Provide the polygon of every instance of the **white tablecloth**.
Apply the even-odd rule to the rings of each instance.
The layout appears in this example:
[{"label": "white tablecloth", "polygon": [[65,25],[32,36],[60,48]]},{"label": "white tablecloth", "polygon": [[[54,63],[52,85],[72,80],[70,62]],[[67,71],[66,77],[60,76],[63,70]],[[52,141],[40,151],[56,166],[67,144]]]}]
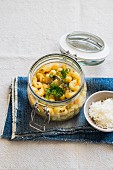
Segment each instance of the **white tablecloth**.
[{"label": "white tablecloth", "polygon": [[[93,67],[84,66],[83,69],[86,76],[97,77],[113,77],[113,6],[113,0],[49,0],[0,0],[0,130],[2,130],[5,119],[5,114],[7,110],[7,99],[8,87],[11,81],[11,77],[16,75],[27,76],[30,67],[35,60],[44,55],[55,52],[59,52],[59,46],[58,41],[63,34],[76,30],[87,31],[98,35],[104,39],[108,44],[111,50],[110,54],[106,61],[100,65]],[[1,139],[0,140],[0,170],[71,170],[109,170],[113,170],[113,146],[108,145],[79,143],[47,141],[35,142],[30,141],[20,142],[13,142]]]}]

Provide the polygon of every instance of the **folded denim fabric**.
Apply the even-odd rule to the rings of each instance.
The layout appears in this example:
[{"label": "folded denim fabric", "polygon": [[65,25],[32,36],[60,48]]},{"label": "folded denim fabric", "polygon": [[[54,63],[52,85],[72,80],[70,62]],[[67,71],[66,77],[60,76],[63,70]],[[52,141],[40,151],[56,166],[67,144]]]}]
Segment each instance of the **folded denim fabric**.
[{"label": "folded denim fabric", "polygon": [[[108,133],[100,132],[91,127],[87,122],[84,116],[83,109],[82,107],[82,109],[78,115],[71,119],[67,121],[61,122],[50,122],[47,127],[45,132],[39,132],[36,130],[30,127],[29,124],[31,120],[31,113],[32,109],[29,103],[27,93],[27,78],[25,77],[18,77],[13,80],[12,85],[12,94],[11,99],[9,105],[7,116],[2,136],[0,137],[5,138],[12,140],[52,140],[73,141],[80,141],[96,143],[103,143],[112,144],[113,142],[113,134],[112,132]],[[87,97],[88,97],[95,92],[102,90],[109,90],[113,91],[113,78],[86,78],[87,88],[88,88]],[[42,118],[37,115],[37,121],[40,125],[42,122]]]}]

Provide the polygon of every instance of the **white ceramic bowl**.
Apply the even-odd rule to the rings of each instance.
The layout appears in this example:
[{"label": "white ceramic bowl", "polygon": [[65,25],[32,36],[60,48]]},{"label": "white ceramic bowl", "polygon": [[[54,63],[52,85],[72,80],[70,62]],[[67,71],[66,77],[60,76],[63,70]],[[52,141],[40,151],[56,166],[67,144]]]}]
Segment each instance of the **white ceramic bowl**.
[{"label": "white ceramic bowl", "polygon": [[89,116],[88,112],[89,114],[89,106],[93,103],[91,102],[96,102],[100,100],[102,101],[108,98],[113,98],[113,92],[111,91],[99,91],[95,93],[90,96],[86,101],[84,107],[84,114],[86,119],[89,123],[91,126],[100,131],[105,132],[113,132],[113,129],[109,128],[105,129],[102,128],[97,126],[92,120]]}]

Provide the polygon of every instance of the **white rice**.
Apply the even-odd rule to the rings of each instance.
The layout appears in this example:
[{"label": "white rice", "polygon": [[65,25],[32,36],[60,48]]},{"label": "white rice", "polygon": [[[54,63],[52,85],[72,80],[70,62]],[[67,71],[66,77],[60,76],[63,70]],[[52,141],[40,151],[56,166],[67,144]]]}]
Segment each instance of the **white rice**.
[{"label": "white rice", "polygon": [[113,99],[111,98],[109,98],[103,101],[101,101],[93,102],[90,106],[89,111],[89,115],[96,125],[102,128],[113,128]]}]

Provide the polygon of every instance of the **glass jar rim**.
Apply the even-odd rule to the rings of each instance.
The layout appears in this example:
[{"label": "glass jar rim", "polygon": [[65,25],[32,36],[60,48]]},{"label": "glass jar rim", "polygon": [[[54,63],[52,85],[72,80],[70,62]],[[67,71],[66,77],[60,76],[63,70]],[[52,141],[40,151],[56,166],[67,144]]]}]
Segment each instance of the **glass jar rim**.
[{"label": "glass jar rim", "polygon": [[[52,105],[56,104],[60,105],[59,104],[61,105],[65,103],[67,103],[74,99],[79,93],[83,87],[84,83],[84,74],[80,66],[76,60],[77,59],[71,58],[73,57],[67,54],[56,53],[52,53],[47,55],[46,55],[40,58],[36,61],[35,62],[31,67],[28,74],[28,85],[34,97],[38,98],[39,100],[49,104]],[[32,87],[32,78],[30,78],[34,75],[31,76],[31,74],[35,66],[40,62],[49,57],[50,57],[52,56],[56,56],[54,57],[59,56],[59,57],[63,56],[67,58],[73,62],[77,67],[80,71],[82,76],[81,77],[81,84],[79,90],[71,97],[67,99],[59,101],[54,101],[48,100],[44,98],[41,97],[35,93]],[[65,64],[65,59],[64,62]]]}]

